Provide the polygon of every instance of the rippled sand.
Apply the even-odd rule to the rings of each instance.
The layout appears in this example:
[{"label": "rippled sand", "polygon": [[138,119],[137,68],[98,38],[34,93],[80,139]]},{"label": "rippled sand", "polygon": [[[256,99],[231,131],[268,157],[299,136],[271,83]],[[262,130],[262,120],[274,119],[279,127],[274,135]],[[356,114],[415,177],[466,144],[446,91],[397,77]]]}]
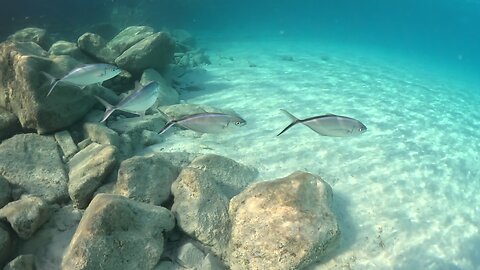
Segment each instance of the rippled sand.
[{"label": "rippled sand", "polygon": [[[319,44],[241,43],[217,43],[213,46],[207,46],[213,64],[206,67],[207,73],[203,91],[182,93],[182,97],[186,102],[212,105],[217,107],[234,109],[247,120],[248,124],[236,133],[224,135],[198,135],[193,132],[176,129],[167,133],[164,142],[156,147],[165,151],[187,151],[220,154],[259,168],[262,179],[279,178],[297,170],[305,170],[319,175],[332,185],[334,192],[334,207],[341,225],[342,241],[338,251],[316,268],[321,269],[477,269],[480,264],[480,194],[480,95],[464,85],[434,74],[423,68],[415,67],[384,57],[359,53],[350,55],[347,50]],[[289,119],[280,112],[281,107],[301,118],[328,113],[350,116],[362,121],[368,128],[368,132],[356,138],[332,138],[320,136],[303,126],[295,126],[279,137],[275,135],[289,123]]]}]

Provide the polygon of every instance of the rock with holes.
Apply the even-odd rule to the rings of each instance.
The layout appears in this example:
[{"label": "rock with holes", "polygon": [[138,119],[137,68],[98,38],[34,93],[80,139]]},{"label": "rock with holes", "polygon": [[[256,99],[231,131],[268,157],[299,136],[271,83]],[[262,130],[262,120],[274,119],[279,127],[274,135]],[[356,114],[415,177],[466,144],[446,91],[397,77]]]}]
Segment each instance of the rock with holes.
[{"label": "rock with holes", "polygon": [[173,215],[165,208],[137,202],[118,195],[98,194],[92,201],[86,210],[62,261],[62,269],[76,270],[81,269],[102,269],[106,270],[127,269],[153,269],[161,257],[164,243],[164,233],[173,229],[175,223]]},{"label": "rock with holes", "polygon": [[339,242],[340,232],[336,218],[331,209],[332,191],[331,187],[319,177],[305,172],[296,172],[286,177],[271,181],[256,182],[230,201],[229,212],[232,224],[231,236],[228,249],[227,259],[232,270],[241,269],[301,269],[312,263],[320,260],[335,248]]}]

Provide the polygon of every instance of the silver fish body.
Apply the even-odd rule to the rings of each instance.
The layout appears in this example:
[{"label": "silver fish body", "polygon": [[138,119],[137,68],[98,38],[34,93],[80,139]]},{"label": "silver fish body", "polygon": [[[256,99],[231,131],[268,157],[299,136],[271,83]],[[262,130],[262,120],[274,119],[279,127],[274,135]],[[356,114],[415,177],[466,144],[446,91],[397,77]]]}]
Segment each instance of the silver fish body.
[{"label": "silver fish body", "polygon": [[115,106],[111,105],[106,101],[97,96],[95,96],[106,108],[105,113],[101,121],[102,122],[106,121],[109,116],[116,110],[124,111],[141,115],[147,110],[154,105],[157,99],[160,87],[159,83],[155,82],[150,82],[145,86],[139,89],[133,93],[123,99]]},{"label": "silver fish body", "polygon": [[301,123],[308,127],[317,133],[323,136],[338,137],[343,137],[354,136],[359,135],[366,132],[367,128],[364,124],[357,120],[349,117],[337,115],[330,114],[312,117],[305,119],[301,120],[297,118],[285,110],[282,110],[293,122],[280,132],[277,136],[281,135],[283,133],[296,124]]},{"label": "silver fish body", "polygon": [[177,125],[187,129],[202,133],[221,133],[226,132],[245,125],[246,121],[240,117],[235,115],[230,114],[218,113],[200,113],[186,116],[180,119],[176,120],[169,121],[159,132],[159,134],[163,134],[165,132],[174,125]]},{"label": "silver fish body", "polygon": [[71,71],[61,79],[57,79],[46,73],[44,73],[52,82],[51,87],[47,95],[47,96],[51,94],[56,85],[60,82],[72,84],[82,88],[89,85],[103,82],[112,78],[118,75],[122,71],[117,67],[112,65],[106,64],[91,64],[76,68]]}]

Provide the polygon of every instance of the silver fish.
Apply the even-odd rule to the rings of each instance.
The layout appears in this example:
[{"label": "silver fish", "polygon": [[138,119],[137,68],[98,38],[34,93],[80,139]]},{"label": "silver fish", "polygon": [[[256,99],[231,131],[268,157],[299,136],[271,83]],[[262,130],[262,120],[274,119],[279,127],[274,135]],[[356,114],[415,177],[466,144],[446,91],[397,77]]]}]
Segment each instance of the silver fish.
[{"label": "silver fish", "polygon": [[157,99],[160,87],[159,83],[152,81],[145,86],[139,89],[133,93],[129,95],[123,99],[115,106],[108,103],[108,102],[97,96],[95,96],[106,108],[105,113],[101,121],[102,122],[106,121],[109,116],[116,110],[118,110],[133,113],[140,115],[144,115],[146,110],[153,106]]},{"label": "silver fish", "polygon": [[107,64],[90,64],[77,68],[76,68],[71,71],[61,79],[56,78],[47,73],[42,72],[51,82],[51,87],[48,92],[47,96],[49,96],[58,83],[61,82],[72,84],[84,89],[85,86],[102,82],[112,78],[119,74],[122,70],[115,66]]},{"label": "silver fish", "polygon": [[277,137],[293,126],[299,123],[301,123],[305,125],[317,133],[323,136],[340,137],[355,136],[364,133],[367,129],[367,127],[359,121],[355,119],[343,116],[336,115],[330,114],[312,117],[305,119],[301,120],[294,116],[286,110],[280,110],[283,112],[292,120],[292,123],[290,124],[277,135]]},{"label": "silver fish", "polygon": [[234,127],[240,127],[245,125],[246,121],[240,117],[235,115],[220,113],[200,113],[196,114],[189,115],[177,120],[172,120],[167,123],[159,132],[159,134],[163,134],[165,132],[174,125],[177,125],[197,132],[204,133],[221,133],[226,131]]}]

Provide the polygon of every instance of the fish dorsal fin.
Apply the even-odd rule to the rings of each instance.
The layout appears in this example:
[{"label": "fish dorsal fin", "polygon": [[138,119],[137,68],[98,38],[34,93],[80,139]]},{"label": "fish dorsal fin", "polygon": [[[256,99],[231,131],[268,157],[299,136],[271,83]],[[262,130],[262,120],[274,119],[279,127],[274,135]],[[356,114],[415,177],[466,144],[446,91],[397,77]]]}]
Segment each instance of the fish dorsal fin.
[{"label": "fish dorsal fin", "polygon": [[338,116],[332,113],[328,113],[324,115],[327,116]]}]

